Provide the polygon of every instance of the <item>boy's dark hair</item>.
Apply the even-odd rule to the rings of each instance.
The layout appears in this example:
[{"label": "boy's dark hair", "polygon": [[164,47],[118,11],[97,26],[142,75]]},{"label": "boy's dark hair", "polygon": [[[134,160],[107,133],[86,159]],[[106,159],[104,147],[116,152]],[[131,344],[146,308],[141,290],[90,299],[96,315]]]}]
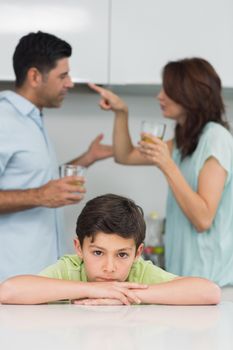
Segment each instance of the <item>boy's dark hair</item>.
[{"label": "boy's dark hair", "polygon": [[42,73],[47,73],[56,66],[57,60],[63,58],[71,56],[72,52],[72,48],[68,43],[61,39],[51,34],[39,31],[35,33],[30,33],[22,37],[16,47],[13,57],[13,66],[16,78],[16,87],[22,86],[25,80],[28,71],[31,67],[35,67]]},{"label": "boy's dark hair", "polygon": [[92,237],[93,241],[95,236],[99,231],[107,234],[116,234],[127,239],[132,238],[135,240],[136,250],[144,240],[146,227],[143,215],[143,210],[130,199],[114,194],[108,194],[99,196],[87,202],[77,220],[76,233],[82,247],[84,237]]}]

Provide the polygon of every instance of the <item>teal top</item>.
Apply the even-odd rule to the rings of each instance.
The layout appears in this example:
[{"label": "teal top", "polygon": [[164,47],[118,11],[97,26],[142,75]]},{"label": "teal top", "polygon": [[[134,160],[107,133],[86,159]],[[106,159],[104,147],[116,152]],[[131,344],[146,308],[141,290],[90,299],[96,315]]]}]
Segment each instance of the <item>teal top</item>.
[{"label": "teal top", "polygon": [[221,286],[228,285],[233,285],[233,173],[233,138],[229,131],[222,126],[213,122],[209,122],[205,127],[202,133],[197,147],[193,154],[181,161],[181,155],[178,149],[174,148],[172,157],[190,186],[195,191],[197,191],[198,185],[198,178],[206,160],[210,157],[214,157],[227,172],[227,177],[221,199],[213,222],[210,229],[199,234],[178,205],[170,189],[168,193],[166,222],[165,243],[165,248],[166,269],[173,273],[185,276],[199,276],[209,278]]},{"label": "teal top", "polygon": [[[48,267],[42,271],[39,275],[47,277],[60,279],[65,280],[87,282],[87,278],[83,261],[76,255],[66,255],[61,258],[55,264]],[[130,271],[126,281],[139,283],[146,284],[156,284],[173,280],[176,276],[172,274],[165,271],[157,266],[153,265],[151,261],[145,261],[141,258],[139,258],[133,264]]]}]

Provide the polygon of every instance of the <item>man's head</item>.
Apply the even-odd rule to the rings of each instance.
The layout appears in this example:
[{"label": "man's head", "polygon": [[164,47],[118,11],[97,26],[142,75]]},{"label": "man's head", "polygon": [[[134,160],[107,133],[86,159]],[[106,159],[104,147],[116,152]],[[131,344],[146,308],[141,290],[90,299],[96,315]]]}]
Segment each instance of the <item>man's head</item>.
[{"label": "man's head", "polygon": [[134,261],[141,255],[143,247],[143,242],[145,238],[145,230],[146,228],[142,209],[131,200],[127,198],[112,194],[107,194],[93,199],[88,202],[78,217],[76,231],[78,239],[75,240],[75,247],[78,255],[84,260],[85,268],[89,281],[97,281],[114,280],[123,281],[127,279],[129,272]]},{"label": "man's head", "polygon": [[16,88],[21,91],[25,92],[26,98],[28,98],[40,108],[47,107],[59,107],[68,89],[73,86],[69,76],[69,69],[68,58],[71,56],[72,50],[71,46],[63,40],[51,34],[40,32],[34,33],[30,33],[21,38],[15,50],[13,57],[13,65],[16,77]]}]

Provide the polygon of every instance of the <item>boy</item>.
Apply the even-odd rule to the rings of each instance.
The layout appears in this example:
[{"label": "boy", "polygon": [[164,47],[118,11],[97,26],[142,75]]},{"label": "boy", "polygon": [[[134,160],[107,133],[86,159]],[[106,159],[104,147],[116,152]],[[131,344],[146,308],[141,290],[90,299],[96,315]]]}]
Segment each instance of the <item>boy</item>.
[{"label": "boy", "polygon": [[206,279],[195,277],[178,277],[159,268],[148,261],[144,261],[140,256],[143,250],[143,243],[145,236],[145,224],[142,209],[131,200],[117,195],[107,194],[93,199],[88,202],[78,218],[76,230],[77,238],[73,240],[77,255],[67,255],[63,257],[55,264],[42,271],[39,276],[25,275],[13,277],[3,282],[0,288],[0,302],[8,304],[36,304],[67,299],[72,300],[76,304],[95,305],[150,304],[172,304],[176,305],[199,304],[217,304],[220,300],[220,289],[216,284]]}]

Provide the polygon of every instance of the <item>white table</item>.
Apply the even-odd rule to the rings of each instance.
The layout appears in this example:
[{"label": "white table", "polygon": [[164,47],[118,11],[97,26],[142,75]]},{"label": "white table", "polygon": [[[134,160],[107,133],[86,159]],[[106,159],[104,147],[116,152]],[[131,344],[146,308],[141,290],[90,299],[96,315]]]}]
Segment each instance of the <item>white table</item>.
[{"label": "white table", "polygon": [[156,305],[126,306],[114,306],[108,307],[64,305],[60,304],[32,306],[0,305],[0,350],[6,350],[43,350],[75,349],[80,350],[134,350],[144,349],[165,350],[195,350],[233,350],[233,303],[229,301],[224,301],[217,306],[165,306]]}]

